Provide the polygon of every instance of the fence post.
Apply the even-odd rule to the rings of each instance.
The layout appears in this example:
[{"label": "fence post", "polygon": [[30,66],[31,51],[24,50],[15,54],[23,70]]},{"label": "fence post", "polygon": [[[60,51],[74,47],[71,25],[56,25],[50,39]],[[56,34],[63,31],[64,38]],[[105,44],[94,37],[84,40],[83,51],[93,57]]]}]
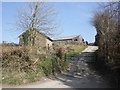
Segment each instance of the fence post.
[{"label": "fence post", "polygon": [[66,53],[65,52],[65,62],[67,58]]}]

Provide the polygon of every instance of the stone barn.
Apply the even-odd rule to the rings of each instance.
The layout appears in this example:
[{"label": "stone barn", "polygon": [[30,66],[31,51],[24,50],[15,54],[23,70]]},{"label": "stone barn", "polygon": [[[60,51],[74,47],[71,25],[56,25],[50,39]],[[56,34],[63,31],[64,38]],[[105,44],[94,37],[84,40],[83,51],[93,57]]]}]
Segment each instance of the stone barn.
[{"label": "stone barn", "polygon": [[72,36],[60,37],[53,40],[54,44],[61,45],[63,45],[71,43],[84,43],[84,38],[83,40],[82,36],[78,35],[76,35]]},{"label": "stone barn", "polygon": [[53,41],[53,40],[44,34],[40,32],[36,29],[30,28],[32,29],[30,29],[23,33],[19,36],[19,44],[22,46],[33,46],[37,48],[43,48],[46,49],[44,48],[50,49],[52,47]]}]

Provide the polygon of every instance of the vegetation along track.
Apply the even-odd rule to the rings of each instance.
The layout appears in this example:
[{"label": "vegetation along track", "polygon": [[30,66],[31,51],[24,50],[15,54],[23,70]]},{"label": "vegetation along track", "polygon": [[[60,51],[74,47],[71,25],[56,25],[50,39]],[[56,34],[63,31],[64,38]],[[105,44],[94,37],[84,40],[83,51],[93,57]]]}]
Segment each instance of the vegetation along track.
[{"label": "vegetation along track", "polygon": [[3,87],[21,88],[106,88],[110,87],[109,82],[106,80],[98,73],[97,72],[92,65],[94,64],[96,60],[95,55],[95,51],[99,48],[96,46],[88,46],[86,49],[79,54],[75,55],[72,59],[70,64],[66,72],[64,72],[61,74],[60,74],[53,78],[48,78],[43,81],[41,81],[33,83],[23,85],[11,86],[4,86],[3,84]]}]

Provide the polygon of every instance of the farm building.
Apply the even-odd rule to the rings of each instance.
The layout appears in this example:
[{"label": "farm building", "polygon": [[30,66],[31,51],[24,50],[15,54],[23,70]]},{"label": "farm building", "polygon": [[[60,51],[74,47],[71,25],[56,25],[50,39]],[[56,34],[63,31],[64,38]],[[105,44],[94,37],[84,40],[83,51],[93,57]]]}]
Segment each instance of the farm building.
[{"label": "farm building", "polygon": [[63,45],[71,43],[84,43],[84,38],[83,40],[82,36],[78,35],[74,35],[74,36],[60,37],[53,40],[54,44],[61,45]]},{"label": "farm building", "polygon": [[52,39],[51,39],[47,36],[44,34],[40,32],[36,29],[30,28],[32,29],[30,29],[23,33],[19,36],[19,44],[22,46],[33,46],[37,48],[48,48],[48,50],[51,46],[52,48],[53,41],[52,43]]}]

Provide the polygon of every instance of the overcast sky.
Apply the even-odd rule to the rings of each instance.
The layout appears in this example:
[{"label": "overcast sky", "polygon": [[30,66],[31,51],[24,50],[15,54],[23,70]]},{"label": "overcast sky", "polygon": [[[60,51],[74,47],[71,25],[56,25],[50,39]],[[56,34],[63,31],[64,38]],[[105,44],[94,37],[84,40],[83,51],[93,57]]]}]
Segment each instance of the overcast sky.
[{"label": "overcast sky", "polygon": [[[96,32],[95,28],[91,25],[90,20],[92,19],[93,13],[94,10],[98,9],[98,4],[95,2],[55,2],[57,3],[52,3],[56,9],[57,13],[58,13],[56,18],[59,26],[58,28],[61,33],[62,34],[58,36],[64,36],[77,35],[81,35],[85,40],[86,41],[90,42],[94,42],[94,37],[95,39]],[[19,31],[15,31],[13,27],[12,23],[15,23],[17,14],[17,8],[19,8],[24,7],[25,3],[15,2],[3,2],[2,5],[2,35],[2,40],[9,42],[19,43],[18,36],[22,33]]]}]

